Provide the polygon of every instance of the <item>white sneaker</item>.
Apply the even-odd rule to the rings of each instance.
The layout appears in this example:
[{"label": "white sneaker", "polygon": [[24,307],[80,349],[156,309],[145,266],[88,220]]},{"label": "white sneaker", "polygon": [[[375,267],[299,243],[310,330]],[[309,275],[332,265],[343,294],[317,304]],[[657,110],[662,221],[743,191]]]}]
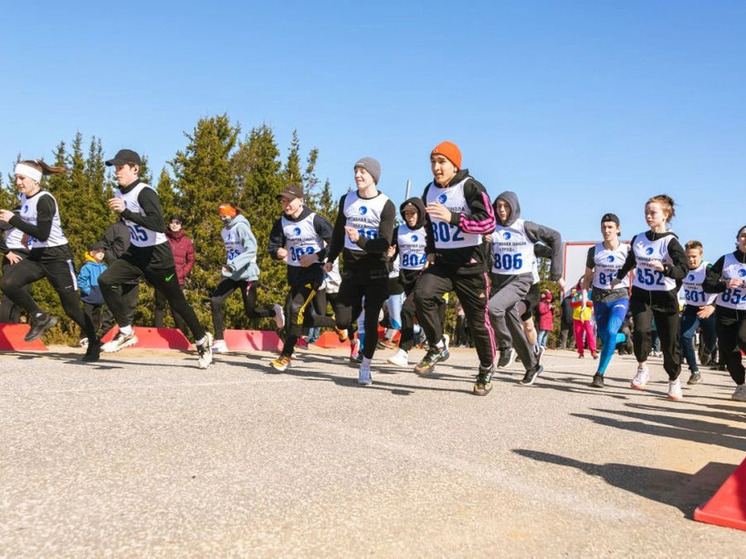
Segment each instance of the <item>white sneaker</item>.
[{"label": "white sneaker", "polygon": [[445,349],[447,350],[449,349],[450,341],[450,337],[449,335],[444,333],[443,336],[444,343],[445,345]]},{"label": "white sneaker", "polygon": [[198,369],[205,369],[212,363],[213,359],[212,347],[213,343],[213,336],[208,332],[205,337],[206,338],[204,343],[200,345],[197,345],[198,357]]},{"label": "white sneaker", "polygon": [[103,345],[101,350],[105,353],[117,352],[124,348],[136,345],[138,343],[138,339],[133,330],[133,332],[129,334],[124,334],[120,331],[115,338]]},{"label": "white sneaker", "polygon": [[409,367],[408,358],[408,352],[404,350],[399,349],[396,354],[386,360],[389,363],[395,365],[399,367],[407,368]]},{"label": "white sneaker", "polygon": [[364,357],[362,361],[360,366],[359,373],[358,384],[365,386],[372,384],[372,376],[370,366],[372,361],[368,358]]},{"label": "white sneaker", "polygon": [[638,390],[644,390],[649,378],[649,372],[648,367],[644,364],[638,366],[636,374],[631,382],[631,387]]},{"label": "white sneaker", "polygon": [[683,400],[683,396],[681,388],[679,378],[674,381],[669,381],[668,395],[668,399],[678,401]]},{"label": "white sneaker", "polygon": [[84,337],[79,340],[79,346],[83,348],[87,348],[89,344],[88,338],[86,337]]},{"label": "white sneaker", "polygon": [[212,352],[215,353],[226,353],[229,351],[227,347],[226,342],[223,340],[215,340],[211,348]]},{"label": "white sneaker", "polygon": [[731,399],[737,401],[746,402],[746,384],[740,384],[742,385],[737,385],[737,387],[733,394],[732,393]]},{"label": "white sneaker", "polygon": [[276,323],[278,329],[284,328],[285,322],[285,318],[283,309],[281,305],[275,303],[274,308],[275,313],[274,319]]}]

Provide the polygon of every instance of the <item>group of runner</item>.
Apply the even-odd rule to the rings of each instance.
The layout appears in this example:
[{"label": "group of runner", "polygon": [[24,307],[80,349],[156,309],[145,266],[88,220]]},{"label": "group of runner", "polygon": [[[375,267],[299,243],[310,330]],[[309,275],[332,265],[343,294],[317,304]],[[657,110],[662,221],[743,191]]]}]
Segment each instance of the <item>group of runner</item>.
[{"label": "group of runner", "polygon": [[[134,150],[120,150],[106,165],[114,167],[118,188],[108,205],[128,227],[131,245],[98,279],[102,294],[120,329],[113,341],[114,350],[136,343],[127,291],[142,278],[164,293],[172,309],[182,317],[194,337],[200,369],[213,361],[213,349],[223,352],[221,303],[237,288],[241,288],[248,315],[275,317],[279,327],[286,324],[282,352],[269,366],[283,372],[291,365],[294,349],[304,327],[334,327],[343,341],[360,316],[365,332],[377,333],[379,315],[388,295],[392,260],[397,259],[405,298],[400,317],[401,333],[398,351],[388,362],[407,367],[416,322],[424,333],[428,350],[413,371],[425,377],[450,356],[444,329],[445,299],[452,290],[457,294],[471,333],[479,362],[473,394],[488,395],[495,370],[511,365],[517,354],[526,372],[520,384],[531,385],[542,372],[542,346],[537,344],[530,316],[539,299],[538,255],[551,258],[550,277],[564,291],[562,240],[557,230],[523,219],[517,194],[505,190],[492,201],[485,188],[462,165],[462,151],[452,142],[442,142],[429,152],[433,178],[420,197],[409,198],[399,208],[403,223],[396,228],[396,207],[380,189],[381,163],[368,156],[353,165],[356,189],[342,196],[334,225],[305,206],[302,187],[290,184],[277,196],[282,211],[269,236],[269,255],[286,263],[289,289],[284,309],[256,310],[256,241],[239,209],[228,203],[219,207],[227,256],[222,282],[211,299],[218,342],[203,328],[176,281],[174,261],[166,236],[163,214],[156,190],[139,180],[140,158]],[[619,330],[629,307],[634,320],[633,342],[638,365],[631,387],[644,390],[650,376],[646,358],[651,350],[653,319],[660,337],[670,399],[681,400],[681,327],[690,338],[700,321],[715,313],[720,353],[737,387],[732,398],[746,401],[741,350],[746,350],[746,226],[737,231],[737,249],[712,265],[702,262],[702,244],[689,242],[685,250],[667,226],[674,215],[674,201],[664,194],[647,200],[644,216],[650,229],[633,237],[630,245],[620,242],[620,220],[610,212],[601,217],[602,242],[590,249],[582,285],[584,303],[591,295],[603,348],[591,386],[603,388],[605,372],[620,336]],[[65,313],[79,325],[89,340],[83,361],[98,361],[103,346],[89,318],[80,305],[70,249],[62,229],[56,199],[40,186],[44,175],[65,171],[37,161],[21,161],[14,170],[21,199],[20,211],[0,210],[0,220],[27,237],[28,256],[6,268],[0,286],[5,296],[28,313],[32,324],[26,340],[34,340],[56,324],[56,318],[41,310],[28,293],[28,285],[46,276],[58,293]],[[334,317],[327,316],[322,284],[340,257],[343,262],[343,279],[333,305]],[[372,362],[379,338],[371,333],[363,340],[358,379],[361,386],[373,383]],[[681,319],[677,294],[683,281],[687,306]],[[699,382],[695,358],[690,383]]]}]

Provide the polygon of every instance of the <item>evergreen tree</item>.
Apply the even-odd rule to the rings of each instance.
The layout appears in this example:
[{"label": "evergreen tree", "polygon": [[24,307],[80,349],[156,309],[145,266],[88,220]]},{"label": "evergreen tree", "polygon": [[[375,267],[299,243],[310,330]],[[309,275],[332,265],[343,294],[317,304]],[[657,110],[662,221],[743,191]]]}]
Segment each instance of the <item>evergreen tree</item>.
[{"label": "evergreen tree", "polygon": [[219,116],[200,119],[192,134],[185,134],[189,141],[184,151],[178,151],[171,164],[174,172],[174,181],[158,185],[165,192],[168,188],[173,194],[173,200],[164,200],[168,204],[176,204],[171,207],[164,206],[165,214],[178,213],[185,219],[183,224],[186,234],[192,238],[195,248],[195,265],[188,279],[187,295],[204,324],[209,324],[209,306],[199,304],[207,299],[220,279],[219,273],[225,261],[225,255],[220,236],[222,224],[216,211],[220,203],[235,199],[235,183],[231,158],[235,149],[240,128],[231,124],[226,114]]}]

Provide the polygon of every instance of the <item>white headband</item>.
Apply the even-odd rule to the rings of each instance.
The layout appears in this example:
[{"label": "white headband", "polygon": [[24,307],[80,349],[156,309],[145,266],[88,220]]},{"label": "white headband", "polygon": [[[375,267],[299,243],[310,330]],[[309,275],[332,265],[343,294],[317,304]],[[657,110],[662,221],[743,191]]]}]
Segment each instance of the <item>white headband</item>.
[{"label": "white headband", "polygon": [[29,165],[22,163],[18,163],[15,168],[15,175],[22,175],[31,179],[40,184],[43,175],[41,171]]}]

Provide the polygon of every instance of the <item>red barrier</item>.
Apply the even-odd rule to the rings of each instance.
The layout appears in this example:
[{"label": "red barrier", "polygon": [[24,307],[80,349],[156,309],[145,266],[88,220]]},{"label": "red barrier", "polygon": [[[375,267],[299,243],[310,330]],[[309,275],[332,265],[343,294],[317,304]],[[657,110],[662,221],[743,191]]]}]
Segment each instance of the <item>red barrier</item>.
[{"label": "red barrier", "polygon": [[[189,350],[191,345],[189,341],[180,330],[168,328],[140,327],[135,326],[134,330],[138,340],[138,344],[129,347],[144,349],[168,349]],[[102,339],[103,342],[107,342],[114,338],[119,331],[118,326],[114,326]]]},{"label": "red barrier", "polygon": [[27,343],[24,338],[30,329],[29,324],[0,324],[0,351],[48,351],[46,345],[39,339]]},{"label": "red barrier", "polygon": [[746,461],[745,459],[727,479],[711,499],[705,504],[695,509],[694,519],[698,521],[741,530],[746,530]]},{"label": "red barrier", "polygon": [[282,346],[282,342],[276,332],[272,331],[240,330],[229,330],[224,330],[224,339],[229,350],[279,351]]}]

